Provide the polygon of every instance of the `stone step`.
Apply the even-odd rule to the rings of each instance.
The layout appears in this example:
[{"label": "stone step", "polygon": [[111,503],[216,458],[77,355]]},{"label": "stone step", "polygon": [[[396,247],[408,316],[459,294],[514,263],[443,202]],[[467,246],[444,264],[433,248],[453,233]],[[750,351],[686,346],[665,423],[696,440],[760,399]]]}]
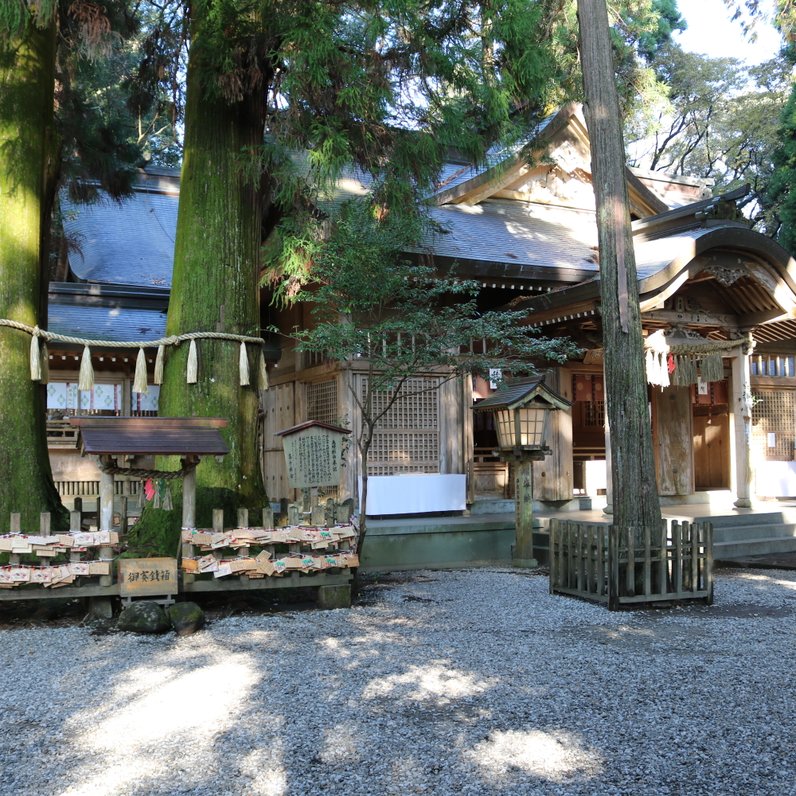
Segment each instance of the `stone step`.
[{"label": "stone step", "polygon": [[714,560],[720,561],[725,560],[744,559],[754,556],[796,552],[796,537],[772,537],[730,542],[714,542]]},{"label": "stone step", "polygon": [[709,517],[714,529],[723,527],[743,525],[748,526],[760,526],[784,524],[796,524],[796,510],[792,507],[783,507],[769,512],[763,511],[752,513],[717,514]]},{"label": "stone step", "polygon": [[750,525],[724,526],[714,527],[714,542],[754,541],[759,538],[796,538],[796,524],[773,523],[768,525]]}]

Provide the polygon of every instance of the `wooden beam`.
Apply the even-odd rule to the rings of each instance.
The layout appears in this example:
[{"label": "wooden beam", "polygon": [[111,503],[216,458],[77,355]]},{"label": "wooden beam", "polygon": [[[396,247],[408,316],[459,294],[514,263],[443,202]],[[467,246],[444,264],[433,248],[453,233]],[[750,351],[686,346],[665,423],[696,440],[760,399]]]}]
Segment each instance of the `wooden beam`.
[{"label": "wooden beam", "polygon": [[[714,326],[725,327],[736,331],[741,325],[741,320],[737,315],[712,313],[701,311],[687,311],[679,312],[675,310],[651,310],[642,314],[642,322],[659,322],[671,324],[685,324],[695,326]],[[745,316],[743,326],[747,325]]]}]

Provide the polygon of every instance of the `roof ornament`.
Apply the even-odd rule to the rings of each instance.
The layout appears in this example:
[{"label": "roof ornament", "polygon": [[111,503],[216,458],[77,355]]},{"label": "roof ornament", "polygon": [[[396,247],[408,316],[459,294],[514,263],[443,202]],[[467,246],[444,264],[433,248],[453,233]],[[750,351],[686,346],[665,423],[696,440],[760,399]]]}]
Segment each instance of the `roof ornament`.
[{"label": "roof ornament", "polygon": [[739,280],[743,277],[749,275],[749,271],[744,265],[728,266],[713,264],[706,267],[705,271],[711,274],[722,286],[729,287]]}]

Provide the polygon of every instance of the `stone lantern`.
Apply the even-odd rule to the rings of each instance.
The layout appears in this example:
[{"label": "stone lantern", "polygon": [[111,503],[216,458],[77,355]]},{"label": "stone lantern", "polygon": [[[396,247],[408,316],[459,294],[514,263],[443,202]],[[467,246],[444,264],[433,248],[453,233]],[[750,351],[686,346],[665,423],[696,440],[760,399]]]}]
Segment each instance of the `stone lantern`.
[{"label": "stone lantern", "polygon": [[542,460],[552,452],[548,444],[549,419],[552,411],[569,409],[572,404],[545,385],[543,375],[504,382],[495,393],[477,404],[473,410],[492,413],[498,439],[499,455],[505,461],[514,462],[516,466],[516,520],[515,543],[512,552],[514,566],[529,567],[537,566],[533,548],[533,462]]}]

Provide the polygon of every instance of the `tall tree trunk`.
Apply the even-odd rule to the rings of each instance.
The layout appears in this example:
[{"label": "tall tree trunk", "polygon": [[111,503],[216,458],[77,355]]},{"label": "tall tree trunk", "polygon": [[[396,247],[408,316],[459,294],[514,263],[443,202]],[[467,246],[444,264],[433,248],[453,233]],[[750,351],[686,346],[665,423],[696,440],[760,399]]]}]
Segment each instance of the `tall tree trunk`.
[{"label": "tall tree trunk", "polygon": [[[46,307],[42,302],[47,254],[42,245],[47,227],[45,191],[48,158],[52,153],[56,26],[54,18],[48,26],[40,29],[29,19],[21,32],[0,39],[0,317],[32,325],[46,326]],[[46,391],[41,384],[31,381],[29,364],[30,336],[4,326],[0,331],[0,404],[2,408],[0,433],[0,527],[6,527],[10,512],[22,512],[23,530],[38,532],[39,512],[53,511],[56,526],[66,517],[53,483],[46,438]]]},{"label": "tall tree trunk", "polygon": [[[260,333],[258,276],[261,220],[258,172],[254,166],[264,135],[264,97],[256,88],[240,102],[231,104],[206,89],[211,78],[203,60],[205,50],[202,3],[192,7],[192,35],[188,69],[184,153],[172,289],[167,322],[168,335],[205,330],[256,336]],[[262,507],[265,495],[257,451],[258,386],[254,377],[251,386],[239,386],[239,343],[203,340],[199,342],[199,383],[186,384],[187,344],[171,350],[165,368],[160,410],[162,416],[221,416],[230,422],[223,432],[231,451],[220,463],[208,457],[197,468],[197,522],[209,524],[208,509],[214,505]],[[251,373],[257,373],[255,351],[250,352]]]},{"label": "tall tree trunk", "polygon": [[585,111],[591,145],[592,173],[596,201],[600,266],[601,297],[607,402],[611,444],[614,523],[623,528],[631,528],[638,534],[644,527],[657,528],[661,517],[654,466],[636,269],[625,176],[625,155],[605,0],[578,0],[581,54],[586,102]]}]

